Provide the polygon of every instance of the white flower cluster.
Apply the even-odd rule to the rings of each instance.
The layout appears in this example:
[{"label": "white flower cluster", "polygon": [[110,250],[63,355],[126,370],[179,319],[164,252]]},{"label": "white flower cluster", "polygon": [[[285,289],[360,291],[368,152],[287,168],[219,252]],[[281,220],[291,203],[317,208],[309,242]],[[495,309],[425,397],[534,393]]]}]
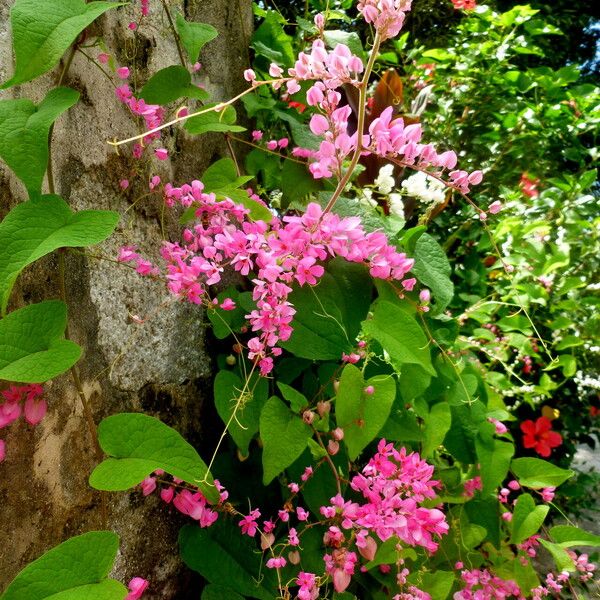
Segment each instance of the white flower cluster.
[{"label": "white flower cluster", "polygon": [[422,172],[418,172],[403,181],[401,185],[407,195],[415,197],[428,204],[434,204],[443,203],[445,199],[445,184],[429,176]]}]

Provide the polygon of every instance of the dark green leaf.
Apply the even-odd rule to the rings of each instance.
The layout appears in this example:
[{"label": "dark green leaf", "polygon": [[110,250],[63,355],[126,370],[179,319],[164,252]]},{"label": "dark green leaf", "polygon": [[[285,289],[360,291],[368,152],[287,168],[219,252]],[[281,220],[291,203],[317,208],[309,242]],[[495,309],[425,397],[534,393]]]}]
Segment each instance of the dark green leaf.
[{"label": "dark green leaf", "polygon": [[0,100],[0,156],[23,182],[30,195],[37,195],[41,192],[42,182],[48,164],[48,137],[51,126],[58,117],[78,101],[79,93],[69,88],[61,87],[50,90],[42,102],[37,106],[28,99]]},{"label": "dark green leaf", "polygon": [[480,465],[481,476],[483,485],[482,494],[485,495],[493,491],[500,485],[507,475],[514,452],[514,446],[512,443],[494,439],[489,444],[479,437],[476,440],[476,450]]},{"label": "dark green leaf", "polygon": [[193,447],[176,431],[159,420],[144,414],[136,413],[121,413],[106,418],[98,425],[98,436],[101,447],[109,457],[97,466],[90,476],[90,485],[96,489],[107,491],[118,491],[130,489],[138,484],[157,469],[161,469],[170,474],[200,488],[210,502],[218,502],[219,495],[207,467]]},{"label": "dark green leaf", "polygon": [[240,528],[225,517],[220,517],[217,522],[208,528],[201,528],[197,526],[187,525],[181,529],[179,537],[180,554],[188,567],[199,573],[211,583],[217,583],[228,588],[241,595],[264,600],[272,600],[276,595],[277,586],[272,570],[261,570],[261,555],[256,553],[256,544],[246,536],[241,535]]},{"label": "dark green leaf", "polygon": [[264,406],[260,415],[260,435],[264,446],[263,451],[263,482],[266,486],[278,475],[294,462],[302,453],[312,435],[310,427],[303,422],[302,418],[296,415],[277,397],[271,397]]},{"label": "dark green leaf", "polygon": [[423,331],[415,319],[396,305],[386,301],[377,301],[373,313],[373,318],[362,323],[364,332],[378,341],[390,357],[395,367],[401,371],[401,364],[417,364],[430,374],[435,376],[435,371],[432,366],[428,341]]},{"label": "dark green leaf", "polygon": [[198,60],[200,51],[206,43],[210,42],[218,36],[218,31],[212,26],[208,24],[186,21],[182,14],[177,14],[176,21],[176,27],[178,34],[191,62],[194,63]]},{"label": "dark green leaf", "polygon": [[511,542],[517,544],[522,542],[538,532],[544,521],[550,507],[546,505],[536,505],[530,494],[521,494],[517,500],[511,521],[512,529]]},{"label": "dark green leaf", "polygon": [[118,549],[119,539],[117,535],[109,531],[95,531],[71,538],[47,552],[22,570],[0,597],[1,600],[91,600],[123,600],[128,591],[117,581],[106,579],[113,566]]},{"label": "dark green leaf", "polygon": [[243,455],[247,455],[250,442],[259,429],[259,420],[261,411],[267,399],[268,387],[265,379],[255,377],[247,387],[243,395],[244,385],[241,379],[234,373],[230,371],[219,371],[214,382],[214,393],[215,405],[220,416],[224,423],[228,425],[228,431]]},{"label": "dark green leaf", "polygon": [[11,211],[0,224],[0,312],[5,312],[11,290],[19,274],[23,268],[45,255],[61,247],[84,247],[101,242],[111,234],[120,218],[117,212],[89,210],[76,212],[71,211],[66,202],[57,196],[49,195],[19,204]]},{"label": "dark green leaf", "polygon": [[138,96],[143,99],[148,103],[153,104],[165,105],[182,97],[198,99],[203,101],[208,99],[209,95],[206,91],[192,84],[191,80],[191,76],[188,70],[181,66],[176,65],[162,69],[155,73],[143,87]]},{"label": "dark green leaf", "polygon": [[294,332],[289,340],[281,344],[286,349],[301,358],[324,360],[340,360],[343,352],[351,352],[358,330],[358,324],[366,316],[371,298],[371,280],[363,266],[336,259],[330,262],[324,275],[316,288],[308,285],[295,289],[290,298],[297,311],[293,321]]},{"label": "dark green leaf", "polygon": [[445,309],[453,298],[454,286],[450,278],[451,268],[445,253],[433,237],[425,233],[419,237],[414,251],[415,263],[412,271],[422,284],[431,289],[435,301],[432,306],[431,315],[439,314]]},{"label": "dark green leaf", "polygon": [[[354,460],[360,453],[377,435],[387,420],[395,398],[396,388],[394,379],[390,376],[376,376],[365,382],[360,370],[352,364],[347,364],[342,373],[336,398],[335,407],[337,423],[344,431],[344,442],[347,448],[350,459]],[[366,386],[373,386],[375,391],[370,395],[363,392]]]},{"label": "dark green leaf", "polygon": [[11,10],[11,23],[16,66],[13,78],[1,85],[1,89],[32,80],[53,68],[81,32],[97,18],[109,9],[124,5],[124,3],[98,1],[86,3],[85,0],[25,0],[16,0]]},{"label": "dark green leaf", "polygon": [[67,309],[65,303],[58,301],[47,301],[37,304],[33,304],[12,312],[0,320],[0,379],[24,383],[40,383],[53,378],[69,369],[80,358],[81,350],[77,344],[63,338],[67,320]]}]

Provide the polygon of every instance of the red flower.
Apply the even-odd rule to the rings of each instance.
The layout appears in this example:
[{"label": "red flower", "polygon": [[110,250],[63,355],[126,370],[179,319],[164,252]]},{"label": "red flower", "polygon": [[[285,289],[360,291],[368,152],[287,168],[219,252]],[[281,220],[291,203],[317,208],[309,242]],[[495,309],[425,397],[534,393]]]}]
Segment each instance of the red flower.
[{"label": "red flower", "polygon": [[548,418],[541,416],[534,422],[530,420],[525,421],[519,426],[524,434],[523,441],[525,448],[532,448],[541,456],[546,457],[550,456],[552,449],[561,445],[562,441],[562,437],[558,432],[552,431],[552,423]]},{"label": "red flower", "polygon": [[475,0],[451,0],[453,4],[455,9],[458,9],[471,10],[475,9],[477,5]]},{"label": "red flower", "polygon": [[291,108],[296,108],[296,109],[299,113],[303,113],[306,109],[306,105],[296,101],[289,101],[288,103],[288,107]]}]

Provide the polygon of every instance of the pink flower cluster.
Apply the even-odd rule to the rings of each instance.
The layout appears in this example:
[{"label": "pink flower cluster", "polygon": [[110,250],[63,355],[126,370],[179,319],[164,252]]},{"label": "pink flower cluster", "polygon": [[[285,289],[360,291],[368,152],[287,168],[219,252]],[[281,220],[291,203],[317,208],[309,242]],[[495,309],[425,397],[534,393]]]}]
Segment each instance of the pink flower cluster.
[{"label": "pink flower cluster", "polygon": [[[317,93],[315,87],[321,90],[328,89],[334,89],[346,83],[358,85],[357,75],[364,71],[364,66],[360,58],[353,54],[345,44],[337,44],[333,51],[327,51],[324,43],[320,38],[313,42],[310,53],[300,52],[293,68],[288,69],[287,88],[288,93],[293,94],[301,90],[299,81],[318,80],[319,84],[309,90],[309,98],[311,93]],[[272,75],[277,77],[284,72],[277,65],[273,64],[270,70]],[[279,87],[283,80],[274,83],[274,87]]]},{"label": "pink flower cluster", "polygon": [[371,23],[375,28],[381,37],[382,41],[395,37],[400,31],[403,25],[405,17],[405,13],[411,10],[412,0],[361,0],[358,4],[358,9],[367,23]]},{"label": "pink flower cluster", "polygon": [[519,598],[523,598],[519,586],[512,580],[505,580],[492,574],[491,572],[484,568],[484,569],[463,570],[460,575],[466,587],[453,595],[454,600],[461,600],[504,599],[512,597]]},{"label": "pink flower cluster", "polygon": [[[123,84],[115,90],[117,98],[128,107],[134,115],[141,116],[144,120],[147,130],[151,130],[161,125],[163,121],[165,113],[164,108],[159,105],[153,104],[148,104],[142,99],[136,99],[128,84]],[[136,143],[133,150],[133,156],[140,159],[144,150],[144,146]],[[156,132],[146,135],[143,139],[144,143],[148,143],[156,139],[160,139],[160,133]],[[127,70],[127,76],[130,74]]]},{"label": "pink flower cluster", "polygon": [[139,600],[142,596],[144,592],[147,588],[150,583],[146,580],[139,577],[135,577],[131,579],[128,585],[129,592],[124,600]]},{"label": "pink flower cluster", "polygon": [[[212,509],[206,498],[200,490],[194,491],[180,487],[183,481],[174,477],[172,484],[167,483],[162,485],[160,492],[161,499],[168,504],[172,504],[181,513],[188,516],[194,520],[198,521],[200,527],[204,528],[212,525],[218,519],[218,512]],[[140,486],[145,497],[154,492],[157,488],[156,476],[160,476],[164,475],[164,471],[156,470],[153,475],[146,477]],[[215,485],[220,494],[219,505],[226,501],[228,497],[228,493],[218,480],[214,480]]]},{"label": "pink flower cluster", "polygon": [[[42,386],[37,384],[28,384],[30,385],[18,386],[13,385],[0,393],[4,400],[0,407],[0,429],[6,427],[14,422],[22,415],[29,424],[33,426],[37,425],[45,416],[47,409],[47,402],[41,397],[44,391]],[[6,450],[4,440],[0,440],[0,462],[4,461]]]},{"label": "pink flower cluster", "polygon": [[[329,257],[341,256],[348,261],[366,263],[373,278],[402,280],[415,263],[388,243],[386,236],[380,232],[366,233],[357,217],[342,218],[332,213],[324,213],[319,205],[311,203],[302,216],[273,217],[270,223],[249,221],[248,210],[227,198],[218,202],[214,194],[205,194],[202,182],[194,181],[179,188],[166,184],[164,201],[171,206],[177,202],[185,207],[196,204],[196,225],[183,231],[183,243],[165,243],[160,253],[167,263],[168,288],[175,295],[197,304],[211,304],[206,287],[220,282],[224,268],[229,267],[245,276],[251,275],[256,306],[246,317],[256,335],[248,341],[249,358],[257,362],[263,375],[269,374],[273,365],[272,357],[281,354],[278,342],[288,340],[293,331],[292,322],[295,311],[289,299],[293,283],[315,285],[324,272],[324,264]],[[152,264],[142,260],[132,246],[121,249],[119,261],[137,261],[137,270],[143,274],[154,274]]]},{"label": "pink flower cluster", "polygon": [[440,483],[431,479],[434,468],[415,453],[407,454],[405,447],[397,451],[392,444],[381,439],[378,446],[378,451],[362,471],[351,480],[351,488],[363,495],[366,503],[347,502],[340,496],[332,497],[332,506],[322,507],[321,511],[324,516],[331,518],[338,514],[341,518],[341,524],[344,529],[354,528],[359,531],[358,538],[365,537],[367,532],[374,532],[382,542],[395,535],[406,544],[413,546],[422,546],[432,553],[438,549],[438,543],[432,538],[446,534],[449,528],[443,512],[435,508],[431,509],[420,507],[419,503],[435,497],[435,489]]}]

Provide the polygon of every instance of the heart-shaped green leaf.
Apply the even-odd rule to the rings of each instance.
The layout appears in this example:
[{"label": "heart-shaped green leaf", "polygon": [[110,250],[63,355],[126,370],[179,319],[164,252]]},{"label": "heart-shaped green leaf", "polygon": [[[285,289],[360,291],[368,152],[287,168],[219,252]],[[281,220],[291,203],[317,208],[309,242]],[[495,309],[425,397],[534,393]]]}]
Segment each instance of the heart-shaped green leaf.
[{"label": "heart-shaped green leaf", "polygon": [[236,594],[261,600],[272,600],[276,596],[277,582],[273,569],[261,569],[261,556],[255,552],[254,542],[246,536],[240,535],[239,527],[223,516],[211,527],[205,529],[188,525],[182,528],[179,537],[180,554],[187,566],[200,574],[211,583],[217,583],[233,590],[228,599],[234,599]]},{"label": "heart-shaped green leaf", "polygon": [[377,340],[389,355],[393,364],[400,369],[402,364],[416,364],[432,375],[437,374],[432,366],[428,341],[423,331],[415,319],[397,305],[387,301],[378,301],[373,311],[373,318],[363,322],[362,326],[365,333]]},{"label": "heart-shaped green leaf", "polygon": [[182,15],[177,14],[176,21],[176,26],[178,34],[191,62],[195,63],[198,59],[200,51],[205,44],[215,39],[218,35],[218,30],[209,24],[186,21]]},{"label": "heart-shaped green leaf", "polygon": [[42,383],[68,370],[80,358],[81,350],[77,344],[63,338],[67,320],[67,307],[62,301],[47,301],[38,304],[30,305],[10,313],[0,320],[0,379],[24,383]]},{"label": "heart-shaped green leaf", "polygon": [[145,100],[147,103],[163,105],[174,101],[182,97],[198,99],[203,101],[209,98],[209,93],[193,84],[192,85],[190,72],[183,67],[178,65],[174,65],[160,70],[154,74],[141,90],[139,97]]},{"label": "heart-shaped green leaf", "polygon": [[[335,408],[337,423],[344,431],[344,441],[347,447],[350,459],[354,460],[360,453],[377,435],[387,420],[396,395],[396,387],[394,379],[389,376],[376,376],[365,382],[361,372],[357,367],[351,364],[347,364],[342,373],[336,397]],[[367,386],[371,386],[375,389],[371,395],[364,391]]]},{"label": "heart-shaped green leaf", "polygon": [[82,0],[16,0],[11,10],[11,21],[16,67],[12,78],[0,86],[1,89],[29,81],[51,70],[80,33],[97,18],[109,9],[124,5],[125,3],[98,1],[87,3]]},{"label": "heart-shaped green leaf", "polygon": [[78,101],[79,93],[69,88],[61,87],[50,91],[42,102],[37,107],[30,99],[0,100],[0,156],[22,181],[32,197],[41,193],[42,181],[48,164],[48,137],[51,126],[58,117]]},{"label": "heart-shaped green leaf", "polygon": [[269,484],[275,477],[293,463],[304,451],[312,434],[310,427],[304,423],[302,419],[296,415],[278,397],[271,397],[263,407],[260,417],[260,434],[263,444],[263,481],[265,485]]},{"label": "heart-shaped green leaf", "polygon": [[157,469],[161,469],[170,474],[200,488],[208,500],[214,503],[219,500],[219,495],[206,465],[192,446],[176,431],[159,420],[144,414],[136,413],[122,413],[105,418],[98,427],[98,436],[101,447],[109,457],[97,466],[90,476],[90,485],[96,489],[107,491],[118,491],[130,489],[138,484]]},{"label": "heart-shaped green leaf", "polygon": [[1,596],[0,600],[91,600],[123,600],[127,593],[126,588],[120,583],[107,577],[113,566],[119,546],[119,537],[110,531],[94,531],[69,539],[46,553],[23,569],[12,582]]},{"label": "heart-shaped green leaf", "polygon": [[87,246],[101,242],[111,234],[120,218],[117,212],[90,210],[75,212],[71,211],[66,202],[56,195],[47,195],[17,205],[0,224],[0,310],[4,314],[14,282],[23,268],[45,255],[61,247],[78,247]]}]

